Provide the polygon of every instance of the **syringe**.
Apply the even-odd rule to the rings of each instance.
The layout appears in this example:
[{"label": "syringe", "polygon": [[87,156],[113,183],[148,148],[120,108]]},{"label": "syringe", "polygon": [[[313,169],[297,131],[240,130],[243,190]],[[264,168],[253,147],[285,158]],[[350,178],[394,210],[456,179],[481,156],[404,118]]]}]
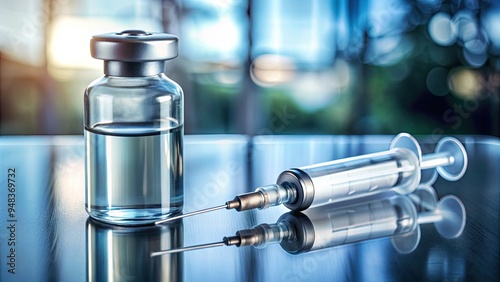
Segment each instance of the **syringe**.
[{"label": "syringe", "polygon": [[239,230],[235,236],[226,237],[220,242],[176,249],[158,251],[150,254],[151,257],[192,250],[221,246],[252,246],[258,248],[263,248],[272,243],[279,243],[284,250],[292,254],[298,254],[376,238],[392,236],[393,244],[399,252],[407,253],[414,250],[419,243],[420,235],[419,224],[429,223],[433,222],[441,235],[447,238],[456,238],[462,233],[465,222],[465,208],[459,199],[454,196],[444,196],[435,210],[418,214],[412,201],[407,196],[397,195],[391,197],[340,208],[331,205],[315,208],[302,212],[292,212],[286,213],[279,218],[276,224],[261,224],[249,229]]},{"label": "syringe", "polygon": [[194,215],[221,209],[235,209],[239,211],[249,210],[257,208],[262,209],[282,204],[292,210],[304,210],[308,208],[391,190],[401,194],[410,194],[418,185],[421,177],[420,169],[440,168],[441,175],[450,180],[458,180],[463,174],[467,166],[467,155],[462,145],[458,140],[449,137],[441,139],[436,148],[436,153],[422,156],[419,144],[410,134],[402,133],[394,138],[388,151],[381,152],[326,162],[299,168],[294,168],[283,171],[279,176],[276,183],[259,187],[253,192],[238,195],[223,205],[184,214],[155,222],[158,224]]}]

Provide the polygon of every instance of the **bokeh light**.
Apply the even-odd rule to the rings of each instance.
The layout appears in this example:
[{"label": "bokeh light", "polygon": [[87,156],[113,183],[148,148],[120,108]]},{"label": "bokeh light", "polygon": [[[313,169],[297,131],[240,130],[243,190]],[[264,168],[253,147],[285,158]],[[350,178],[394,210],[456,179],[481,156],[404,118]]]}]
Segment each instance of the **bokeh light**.
[{"label": "bokeh light", "polygon": [[261,55],[254,59],[251,68],[251,76],[254,82],[259,85],[264,87],[273,86],[289,81],[293,78],[296,71],[296,68],[293,60],[287,57],[278,55],[273,55],[269,54],[267,55]]},{"label": "bokeh light", "polygon": [[[285,108],[298,117],[278,134],[391,134],[404,131],[425,135],[437,127],[450,134],[488,134],[500,136],[498,124],[500,81],[500,1],[482,0],[355,0],[164,0],[160,1],[140,0],[82,0],[78,1],[54,0],[48,2],[37,0],[6,1],[0,10],[0,30],[5,35],[0,38],[0,133],[15,134],[81,134],[82,100],[81,93],[90,82],[102,74],[102,62],[90,58],[88,42],[90,35],[126,29],[141,29],[171,33],[179,36],[179,57],[166,63],[166,74],[181,85],[185,92],[185,134],[224,133],[255,134]],[[485,98],[460,128],[453,128],[441,118],[449,108],[484,94]],[[492,124],[492,127],[478,127],[477,124]],[[408,117],[401,123],[400,116]]]},{"label": "bokeh light", "polygon": [[492,44],[492,53],[496,55],[500,55],[500,3],[498,3],[491,9],[485,11],[481,18],[482,25],[484,28],[489,39]]},{"label": "bokeh light", "polygon": [[456,67],[449,72],[448,81],[448,85],[453,94],[460,98],[465,99],[471,99],[475,97],[480,94],[481,86],[480,80],[480,76],[478,72],[464,67]]},{"label": "bokeh light", "polygon": [[443,12],[441,12],[434,15],[431,19],[428,26],[428,30],[429,34],[434,41],[438,44],[444,46],[449,46],[455,43],[458,34],[457,29],[455,23],[451,21],[451,16]]},{"label": "bokeh light", "polygon": [[[243,15],[239,13],[231,13],[227,11],[232,7],[225,4],[227,3],[218,1],[219,5],[211,4],[207,4],[207,9],[195,10],[189,12],[189,16],[184,17],[181,22],[180,34],[182,34],[182,40],[180,42],[184,57],[196,62],[228,62],[242,64],[246,57],[248,48],[246,26]],[[220,4],[225,9],[220,9]]]},{"label": "bokeh light", "polygon": [[448,70],[442,67],[436,67],[431,70],[428,74],[426,79],[426,83],[428,88],[430,92],[437,96],[443,96],[447,94],[449,90],[448,89],[447,81],[448,75]]}]

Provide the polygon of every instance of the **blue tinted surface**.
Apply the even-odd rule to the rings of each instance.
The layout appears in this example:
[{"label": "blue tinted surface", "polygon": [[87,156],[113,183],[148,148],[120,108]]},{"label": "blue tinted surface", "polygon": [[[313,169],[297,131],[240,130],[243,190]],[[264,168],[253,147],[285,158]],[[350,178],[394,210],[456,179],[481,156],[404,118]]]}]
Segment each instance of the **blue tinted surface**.
[{"label": "blue tinted surface", "polygon": [[[119,228],[91,223],[84,209],[84,196],[83,137],[0,137],[0,281],[86,281],[93,277],[104,279],[127,279],[139,281],[170,279],[189,281],[318,281],[463,280],[493,280],[499,277],[499,198],[500,140],[487,137],[460,137],[469,155],[469,169],[459,182],[448,182],[439,178],[435,185],[439,197],[454,193],[464,202],[467,212],[467,221],[464,232],[458,239],[445,239],[440,236],[432,225],[422,226],[422,239],[417,249],[408,255],[398,254],[392,247],[389,239],[385,238],[294,256],[283,251],[279,245],[272,245],[264,249],[225,247],[195,251],[154,261],[147,259],[147,253],[152,250],[217,241],[241,229],[262,223],[273,223],[287,208],[279,207],[253,212],[220,211],[185,219],[179,224],[162,228]],[[222,204],[236,194],[252,190],[259,185],[273,183],[279,172],[287,168],[387,149],[392,136],[264,136],[251,139],[236,135],[215,135],[211,136],[185,136],[185,212]],[[8,168],[16,168],[16,208],[14,217],[10,219],[7,202]],[[15,223],[15,275],[8,273],[9,238],[12,234],[7,227]],[[433,150],[435,141],[431,138],[418,138],[424,142],[423,151],[427,153]]]}]

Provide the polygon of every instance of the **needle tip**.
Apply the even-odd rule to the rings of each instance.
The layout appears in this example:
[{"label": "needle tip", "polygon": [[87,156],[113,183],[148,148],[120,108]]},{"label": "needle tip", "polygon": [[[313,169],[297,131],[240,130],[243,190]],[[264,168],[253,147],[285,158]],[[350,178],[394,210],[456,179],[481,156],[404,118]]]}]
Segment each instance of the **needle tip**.
[{"label": "needle tip", "polygon": [[222,205],[214,207],[196,211],[194,212],[187,213],[180,215],[157,221],[156,220],[155,225],[157,225],[175,220],[176,220],[187,217],[204,213],[221,209],[227,208],[227,204],[223,204],[225,205]]},{"label": "needle tip", "polygon": [[176,248],[168,250],[164,250],[150,253],[150,257],[160,256],[169,254],[173,254],[181,252],[189,251],[194,250],[217,247],[226,245],[224,241],[220,242],[218,242],[206,244],[192,246],[188,247]]},{"label": "needle tip", "polygon": [[175,250],[170,250],[168,251],[163,251],[151,252],[150,254],[150,258],[154,258],[155,257],[164,255],[172,253],[175,253]]},{"label": "needle tip", "polygon": [[161,224],[169,222],[175,220],[179,218],[179,216],[176,216],[169,218],[158,221],[157,221],[153,224],[157,225],[161,225]]}]

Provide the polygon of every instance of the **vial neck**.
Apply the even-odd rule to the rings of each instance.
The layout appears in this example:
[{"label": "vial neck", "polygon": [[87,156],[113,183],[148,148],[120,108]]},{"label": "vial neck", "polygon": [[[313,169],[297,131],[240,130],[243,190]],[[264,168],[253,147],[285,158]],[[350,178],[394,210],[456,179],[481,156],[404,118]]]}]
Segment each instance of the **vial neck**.
[{"label": "vial neck", "polygon": [[140,77],[151,76],[159,74],[164,72],[165,61],[158,61],[136,62],[114,61],[104,61],[104,72],[106,75],[124,77]]}]

